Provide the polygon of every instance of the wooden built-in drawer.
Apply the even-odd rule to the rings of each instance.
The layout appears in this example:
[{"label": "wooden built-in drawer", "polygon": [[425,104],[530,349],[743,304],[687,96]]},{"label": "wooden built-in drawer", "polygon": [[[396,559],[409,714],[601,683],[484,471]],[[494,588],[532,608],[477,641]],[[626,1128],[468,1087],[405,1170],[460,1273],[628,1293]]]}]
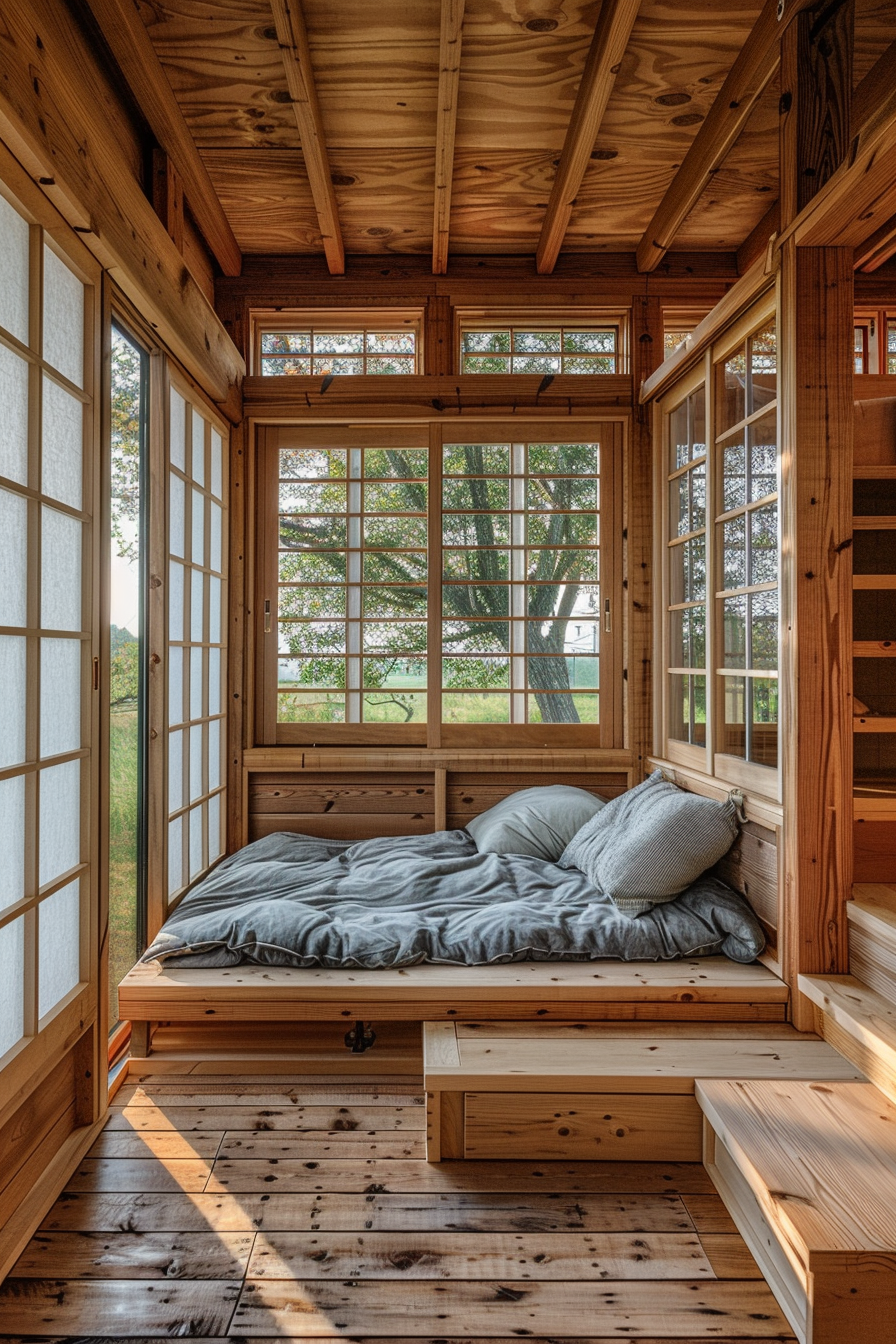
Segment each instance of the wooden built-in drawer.
[{"label": "wooden built-in drawer", "polygon": [[466,1092],[464,1110],[464,1157],[471,1158],[544,1160],[589,1159],[608,1161],[700,1161],[702,1151],[702,1116],[693,1094],[606,1094],[484,1093]]}]

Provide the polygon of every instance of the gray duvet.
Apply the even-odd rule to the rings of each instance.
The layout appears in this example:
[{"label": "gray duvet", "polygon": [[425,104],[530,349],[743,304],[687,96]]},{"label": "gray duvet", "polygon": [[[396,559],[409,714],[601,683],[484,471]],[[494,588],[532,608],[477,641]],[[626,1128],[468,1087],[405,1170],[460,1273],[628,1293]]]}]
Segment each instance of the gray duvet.
[{"label": "gray duvet", "polygon": [[258,840],[226,860],[184,897],[142,959],[163,959],[169,967],[225,967],[245,963],[273,966],[375,968],[407,966],[422,963],[477,965],[527,960],[660,960],[722,953],[739,962],[750,962],[762,951],[765,937],[747,901],[719,881],[704,876],[675,899],[633,918],[624,914],[580,872],[532,857],[479,852],[469,833],[461,830],[418,836],[350,842],[281,833]]}]

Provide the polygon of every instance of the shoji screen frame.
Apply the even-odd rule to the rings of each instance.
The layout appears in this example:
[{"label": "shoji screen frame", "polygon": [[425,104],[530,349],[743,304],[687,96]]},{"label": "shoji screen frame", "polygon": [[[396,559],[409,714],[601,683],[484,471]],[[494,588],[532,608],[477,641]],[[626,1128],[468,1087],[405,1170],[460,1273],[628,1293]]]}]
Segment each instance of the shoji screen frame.
[{"label": "shoji screen frame", "polygon": [[[81,763],[80,824],[80,862],[64,876],[70,881],[76,873],[82,884],[79,924],[81,944],[78,982],[40,1019],[38,1002],[39,908],[52,893],[40,898],[36,870],[37,780],[40,757],[33,724],[26,724],[26,763],[3,773],[25,775],[26,883],[32,884],[32,892],[3,911],[4,923],[11,914],[24,918],[26,968],[24,1035],[0,1060],[0,1123],[75,1048],[81,1069],[77,1069],[66,1133],[58,1126],[60,1147],[72,1130],[95,1119],[102,1107],[105,1089],[105,1042],[102,1038],[101,956],[107,912],[101,874],[105,865],[101,833],[100,730],[101,606],[103,555],[100,466],[103,417],[103,282],[102,269],[4,147],[0,144],[0,193],[30,225],[30,277],[42,276],[42,255],[45,242],[85,286],[84,327],[84,379],[78,398],[84,406],[82,453],[82,507],[77,511],[85,527],[82,554],[82,603],[81,748],[62,754]],[[42,293],[29,289],[29,339],[10,345],[29,365],[28,441],[29,481],[19,492],[28,499],[30,544],[27,580],[28,621],[26,637],[33,642],[41,639],[41,626],[31,621],[38,609],[41,578],[33,520],[42,507],[41,480],[34,478],[41,434],[39,385],[48,366],[41,356]],[[40,686],[29,687],[26,713],[37,704]],[[68,885],[61,877],[44,884],[54,889]]]},{"label": "shoji screen frame", "polygon": [[[148,696],[149,756],[147,777],[148,825],[147,935],[150,940],[189,887],[226,855],[227,746],[228,540],[228,510],[230,429],[203,394],[163,352],[153,353],[150,374],[150,417],[158,428],[152,439],[159,448],[150,462],[150,520],[148,532],[149,578],[147,622],[149,677]],[[200,724],[219,721],[220,780],[210,791],[205,763],[202,793],[174,811],[183,815],[212,798],[219,798],[220,853],[209,860],[207,827],[204,831],[203,863],[198,871],[187,873],[187,880],[172,893],[169,882],[169,769],[171,725],[194,722],[177,715],[172,701],[169,670],[171,647],[183,647],[185,642],[170,639],[171,561],[183,560],[186,574],[190,573],[191,560],[172,553],[169,481],[172,474],[171,455],[172,391],[205,420],[205,470],[210,467],[211,433],[216,432],[221,438],[221,494],[214,497],[221,505],[221,571],[221,616],[220,641],[211,641],[206,621],[202,640],[188,645],[203,649],[203,713],[196,716]],[[208,715],[209,648],[220,647],[221,694],[219,715]],[[191,542],[190,510],[185,510],[185,551]],[[207,505],[210,495],[207,479],[200,491]],[[209,558],[209,536],[206,528],[204,560]],[[191,452],[191,439],[185,439],[185,452]]]}]

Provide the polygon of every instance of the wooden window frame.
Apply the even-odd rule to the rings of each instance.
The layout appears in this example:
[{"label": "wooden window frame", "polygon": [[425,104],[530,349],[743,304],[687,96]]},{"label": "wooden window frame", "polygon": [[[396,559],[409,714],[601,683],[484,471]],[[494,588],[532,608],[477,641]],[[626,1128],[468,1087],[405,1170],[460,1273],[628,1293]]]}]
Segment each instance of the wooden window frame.
[{"label": "wooden window frame", "polygon": [[[455,368],[459,375],[463,373],[464,352],[462,346],[464,332],[473,330],[510,329],[532,330],[560,328],[573,331],[606,328],[615,328],[617,334],[615,356],[616,368],[613,373],[576,375],[560,373],[553,376],[562,376],[602,378],[628,374],[631,367],[630,334],[630,310],[617,308],[605,309],[570,308],[517,309],[457,307],[454,312],[454,348],[456,353]],[[511,373],[486,376],[514,378],[539,375]],[[464,376],[484,376],[473,373]]]},{"label": "wooden window frame", "polygon": [[253,375],[274,377],[313,376],[319,375],[264,375],[261,345],[263,335],[306,329],[312,332],[330,333],[359,331],[366,333],[389,332],[403,328],[414,331],[415,337],[415,367],[411,375],[366,374],[366,354],[361,356],[365,361],[364,373],[356,376],[384,377],[418,375],[424,372],[424,309],[411,307],[378,308],[308,308],[265,310],[254,310],[251,317],[251,349],[250,370]]},{"label": "wooden window frame", "polygon": [[[278,724],[276,720],[276,622],[265,632],[265,601],[276,611],[277,563],[277,503],[269,483],[273,478],[270,456],[278,451],[278,427],[257,425],[255,534],[256,652],[254,675],[257,683],[255,740],[269,745],[422,746],[429,748],[567,748],[618,749],[624,746],[622,651],[624,645],[623,560],[623,484],[626,461],[625,444],[629,417],[600,413],[553,420],[540,418],[417,422],[416,433],[430,451],[429,496],[429,537],[441,536],[441,444],[456,441],[458,434],[467,442],[506,442],[514,434],[562,441],[569,438],[574,426],[599,430],[601,438],[600,490],[601,538],[613,538],[613,544],[601,543],[601,605],[600,724],[442,724],[441,719],[441,676],[434,671],[441,663],[441,564],[428,563],[428,714],[426,724]],[[378,446],[386,446],[384,436],[394,429],[404,443],[410,428],[409,423],[364,425],[312,424],[306,421],[288,427],[312,431],[317,439],[341,447],[353,433],[364,437],[375,431]],[[603,608],[606,597],[611,603],[611,629],[605,628]]]},{"label": "wooden window frame", "polygon": [[[2,342],[28,365],[29,394],[27,440],[28,478],[24,485],[10,481],[8,488],[28,503],[27,626],[5,628],[27,642],[26,729],[25,762],[4,768],[1,777],[25,779],[25,894],[0,912],[0,928],[24,918],[24,1017],[22,1037],[0,1059],[3,1096],[9,1099],[28,1089],[68,1052],[77,1038],[94,1027],[94,1040],[103,1039],[106,1014],[100,939],[107,915],[107,899],[101,879],[105,838],[101,823],[106,773],[100,769],[102,708],[100,683],[104,539],[101,458],[104,304],[102,269],[4,147],[0,145],[0,193],[29,225],[29,330],[27,342],[5,334]],[[42,758],[38,739],[41,665],[39,645],[46,632],[38,620],[41,580],[38,550],[38,519],[44,504],[82,522],[82,621],[80,632],[64,632],[81,643],[81,747]],[[38,789],[42,763],[52,761],[54,765],[80,761],[80,861],[65,873],[38,887]],[[63,388],[83,406],[82,507],[70,506],[42,492],[40,407],[45,376]],[[77,387],[45,361],[41,353],[43,322],[43,247],[52,250],[85,286],[83,386]],[[41,1017],[38,998],[39,909],[51,896],[77,879],[81,883],[79,981]],[[89,1111],[101,1094],[103,1057],[93,1044],[95,1080],[83,1090]]]},{"label": "wooden window frame", "polygon": [[[715,338],[656,402],[657,423],[654,510],[654,551],[656,575],[660,576],[662,597],[655,620],[655,638],[662,683],[655,697],[655,736],[660,758],[705,778],[714,779],[761,799],[780,804],[783,775],[781,761],[781,704],[779,699],[778,763],[774,768],[729,755],[721,750],[721,717],[723,709],[721,682],[724,671],[721,611],[721,549],[717,536],[722,484],[716,428],[716,377],[720,366],[743,345],[747,338],[773,320],[780,326],[776,288],[771,286]],[[667,556],[670,533],[668,496],[669,418],[672,411],[702,383],[706,391],[707,477],[706,547],[707,590],[706,640],[706,747],[675,741],[670,735],[669,619],[670,567]],[[780,546],[780,483],[779,479],[779,554],[778,575],[779,609],[779,680],[782,664],[780,632],[782,627],[785,584],[784,566]],[[779,413],[778,438],[779,473],[781,460]],[[777,403],[780,407],[780,360]]]},{"label": "wooden window frame", "polygon": [[[888,332],[891,327],[896,325],[896,309],[892,305],[876,307],[864,305],[855,309],[854,324],[856,329],[861,329],[865,332],[863,367],[854,369],[857,375],[871,375],[896,376],[896,367],[891,371],[889,364],[891,355],[888,350]],[[891,354],[895,365],[896,354]]]}]

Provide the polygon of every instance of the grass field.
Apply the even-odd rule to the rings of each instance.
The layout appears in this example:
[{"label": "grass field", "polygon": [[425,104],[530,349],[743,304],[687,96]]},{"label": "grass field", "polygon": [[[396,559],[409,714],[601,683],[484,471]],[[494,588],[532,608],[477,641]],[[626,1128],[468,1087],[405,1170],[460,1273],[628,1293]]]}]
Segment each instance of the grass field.
[{"label": "grass field", "polygon": [[112,712],[110,718],[110,888],[109,892],[110,912],[110,1028],[118,1019],[117,984],[136,960],[137,846],[138,717],[135,708]]}]

